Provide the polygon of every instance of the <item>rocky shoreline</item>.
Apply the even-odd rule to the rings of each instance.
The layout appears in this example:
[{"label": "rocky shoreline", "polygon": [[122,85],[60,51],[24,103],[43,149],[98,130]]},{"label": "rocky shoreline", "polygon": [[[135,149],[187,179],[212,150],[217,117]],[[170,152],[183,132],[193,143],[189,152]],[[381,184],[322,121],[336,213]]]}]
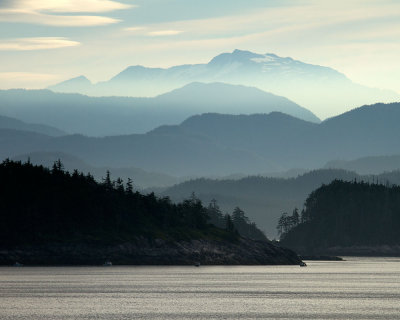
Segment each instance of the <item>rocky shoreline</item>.
[{"label": "rocky shoreline", "polygon": [[345,260],[341,257],[336,256],[320,255],[302,255],[299,257],[303,260],[323,261],[343,261]]},{"label": "rocky shoreline", "polygon": [[0,265],[12,265],[17,262],[26,265],[102,265],[106,261],[110,261],[115,265],[192,265],[196,264],[207,265],[293,265],[300,264],[301,260],[296,253],[288,249],[282,248],[266,241],[257,241],[241,238],[236,242],[217,241],[213,240],[167,241],[161,239],[149,240],[139,236],[135,241],[116,244],[83,243],[79,244],[54,243],[42,245],[27,245],[4,249],[0,249]]},{"label": "rocky shoreline", "polygon": [[341,246],[327,248],[323,251],[328,254],[344,256],[372,256],[370,257],[377,256],[387,256],[400,257],[400,245],[377,245],[373,246],[363,245],[365,246],[359,245],[358,246],[354,245],[356,246],[340,247]]},{"label": "rocky shoreline", "polygon": [[345,256],[373,257],[400,257],[400,245],[355,245],[353,246],[340,246],[324,247],[314,248],[294,247],[290,247],[291,250],[295,250],[303,260],[337,260],[337,258]]}]

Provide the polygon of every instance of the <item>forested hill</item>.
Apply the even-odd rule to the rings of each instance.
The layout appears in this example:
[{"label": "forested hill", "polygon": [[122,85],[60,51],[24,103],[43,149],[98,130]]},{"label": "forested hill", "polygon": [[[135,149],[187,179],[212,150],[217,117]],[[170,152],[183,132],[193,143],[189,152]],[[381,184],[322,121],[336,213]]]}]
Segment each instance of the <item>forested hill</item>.
[{"label": "forested hill", "polygon": [[[152,194],[144,195],[133,191],[130,179],[125,185],[121,179],[112,182],[108,174],[102,183],[97,183],[91,175],[84,175],[75,170],[72,174],[65,171],[61,162],[56,162],[51,170],[30,164],[6,160],[0,166],[0,194],[2,211],[1,215],[0,236],[1,243],[30,243],[51,240],[63,241],[73,239],[77,240],[114,239],[130,239],[138,235],[155,236],[159,234],[172,239],[182,237],[207,236],[209,232],[220,232],[220,236],[235,238],[234,226],[228,230],[217,230],[208,223],[214,221],[225,229],[224,219],[216,204],[207,209],[195,195],[177,204],[171,203],[168,197],[158,198]],[[254,234],[255,238],[267,240],[260,232]],[[254,238],[250,233],[248,238]]]},{"label": "forested hill", "polygon": [[[178,204],[172,204],[168,198],[157,198],[152,194],[144,195],[133,191],[131,181],[124,184],[121,180],[111,181],[108,174],[102,183],[97,183],[91,175],[83,175],[76,171],[71,174],[64,171],[61,162],[56,162],[51,170],[28,163],[15,162],[7,160],[0,164],[0,263],[12,262],[11,256],[20,257],[33,263],[46,263],[46,259],[55,264],[64,263],[95,263],[93,259],[86,258],[95,252],[100,256],[104,253],[104,246],[130,243],[128,247],[118,247],[110,251],[110,255],[123,263],[158,264],[193,263],[197,253],[204,252],[204,257],[198,255],[197,259],[207,263],[273,263],[267,256],[268,249],[277,250],[253,224],[238,209],[236,216],[242,219],[247,231],[252,230],[245,239],[239,236],[240,226],[235,224],[235,215],[222,215],[215,204],[207,208],[194,196]],[[242,248],[241,243],[249,247],[244,250],[250,252],[258,246],[260,247],[247,258],[240,258],[243,253],[238,253]],[[25,246],[40,246],[39,252],[34,253]],[[182,249],[181,241],[189,241],[188,248]],[[261,239],[263,243],[254,244],[250,238]],[[221,229],[210,224],[210,220],[221,224]],[[64,246],[62,250],[55,249],[54,244]],[[290,263],[289,260],[282,259],[282,264]],[[17,248],[12,255],[7,251]],[[275,252],[276,258],[282,253]],[[198,241],[195,246],[190,241]],[[86,246],[94,246],[93,251]],[[215,240],[219,247],[215,248]],[[115,251],[120,253],[115,257]],[[239,258],[233,260],[234,255]]]},{"label": "forested hill", "polygon": [[[282,215],[278,226],[282,232],[281,241],[282,245],[297,249],[301,252],[314,253],[353,253],[362,249],[366,254],[370,254],[378,246],[390,246],[399,249],[400,239],[400,186],[393,186],[360,182],[347,182],[336,180],[328,185],[324,185],[310,194],[305,203],[305,208],[298,217],[296,212],[290,216]],[[381,250],[380,254],[385,254]]]}]

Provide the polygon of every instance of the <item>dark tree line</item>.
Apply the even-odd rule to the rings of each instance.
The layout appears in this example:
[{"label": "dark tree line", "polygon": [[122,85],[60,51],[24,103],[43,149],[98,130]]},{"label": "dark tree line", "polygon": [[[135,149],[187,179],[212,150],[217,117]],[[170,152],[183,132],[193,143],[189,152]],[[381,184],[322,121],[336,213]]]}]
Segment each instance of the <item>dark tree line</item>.
[{"label": "dark tree line", "polygon": [[208,207],[208,214],[210,218],[210,222],[214,225],[227,230],[231,232],[236,232],[242,236],[250,239],[259,240],[265,240],[267,239],[263,232],[259,229],[255,223],[250,221],[250,219],[246,216],[244,211],[238,207],[235,207],[231,215],[227,213],[223,214],[218,205],[217,201],[214,198],[210,203]]},{"label": "dark tree line", "polygon": [[296,209],[292,216],[282,215],[278,224],[278,230],[280,231],[282,244],[294,248],[298,247],[307,248],[320,248],[336,246],[371,245],[392,245],[400,243],[400,187],[364,182],[347,182],[336,180],[328,185],[324,185],[311,193],[305,202],[304,208],[299,216]]},{"label": "dark tree line", "polygon": [[6,245],[40,243],[51,241],[67,242],[96,241],[121,241],[133,239],[139,235],[151,238],[158,237],[169,239],[188,239],[196,237],[209,237],[234,240],[238,237],[236,230],[225,225],[221,230],[210,224],[210,208],[205,207],[195,196],[176,204],[167,197],[159,198],[152,193],[145,195],[133,190],[132,180],[128,179],[126,183],[120,179],[112,180],[109,172],[100,184],[89,174],[83,174],[75,170],[71,173],[64,171],[61,161],[56,161],[51,169],[32,165],[29,161],[24,163],[7,160],[0,164],[0,246]]},{"label": "dark tree line", "polygon": [[[300,216],[296,207],[293,211],[292,215],[288,215],[288,213],[284,212],[279,219],[277,227],[278,233],[281,236],[286,234],[300,223]],[[303,211],[302,213],[302,217],[301,222],[303,222]]]}]

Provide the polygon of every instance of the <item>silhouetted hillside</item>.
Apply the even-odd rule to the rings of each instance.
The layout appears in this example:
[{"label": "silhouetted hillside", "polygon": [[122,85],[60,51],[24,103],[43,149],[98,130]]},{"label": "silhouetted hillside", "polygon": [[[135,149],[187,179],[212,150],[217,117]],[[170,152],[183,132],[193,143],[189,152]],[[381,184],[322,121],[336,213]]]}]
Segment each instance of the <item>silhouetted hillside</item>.
[{"label": "silhouetted hillside", "polygon": [[28,154],[18,155],[12,158],[12,160],[25,162],[29,160],[32,164],[39,165],[50,168],[54,163],[56,161],[60,159],[64,166],[65,170],[72,172],[76,169],[85,174],[90,173],[97,181],[101,181],[106,176],[106,172],[109,170],[114,178],[119,177],[125,180],[129,178],[134,179],[133,184],[135,188],[163,187],[170,186],[179,182],[178,178],[161,173],[153,172],[149,172],[138,168],[130,167],[123,168],[103,167],[97,167],[90,165],[78,158],[62,152],[34,152]]},{"label": "silhouetted hillside", "polygon": [[154,237],[160,235],[174,239],[181,237],[204,237],[211,236],[236,240],[235,229],[225,231],[216,229],[210,226],[208,222],[212,213],[194,196],[178,204],[172,204],[168,198],[156,198],[154,194],[144,195],[134,191],[131,179],[124,183],[121,179],[111,180],[109,172],[101,183],[96,182],[91,175],[84,175],[76,170],[71,174],[65,171],[61,161],[55,162],[51,170],[40,166],[34,166],[30,163],[15,162],[7,160],[0,164],[0,190],[1,203],[0,244],[31,244],[49,241],[118,240],[124,239],[129,240],[139,235]]},{"label": "silhouetted hillside", "polygon": [[[97,182],[92,177],[75,171],[71,174],[64,171],[62,163],[58,160],[50,170],[39,166],[7,160],[0,164],[0,264],[8,264],[18,261],[29,264],[99,264],[111,258],[120,264],[296,264],[300,261],[294,252],[279,248],[268,241],[241,211],[232,216],[225,216],[226,223],[221,229],[209,224],[210,217],[216,219],[216,207],[205,208],[199,199],[193,196],[178,204],[174,204],[167,198],[157,198],[152,194],[144,195],[134,191],[130,179],[125,183],[120,179],[112,181],[108,173],[102,184]],[[235,228],[238,222],[247,227],[241,238]],[[262,241],[252,240],[253,235],[257,238],[261,234]],[[259,232],[254,234],[247,231]]]},{"label": "silhouetted hillside", "polygon": [[331,250],[352,252],[357,247],[373,247],[386,245],[397,246],[400,242],[400,235],[398,231],[400,227],[400,187],[371,184],[363,182],[346,182],[337,180],[328,185],[325,185],[312,192],[305,202],[305,208],[296,222],[282,235],[281,244],[305,252],[327,252]]}]

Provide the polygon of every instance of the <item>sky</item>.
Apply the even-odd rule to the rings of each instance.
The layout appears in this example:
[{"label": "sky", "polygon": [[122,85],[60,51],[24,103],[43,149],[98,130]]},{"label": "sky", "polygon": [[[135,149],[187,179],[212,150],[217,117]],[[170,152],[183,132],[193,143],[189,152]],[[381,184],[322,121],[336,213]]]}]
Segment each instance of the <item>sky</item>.
[{"label": "sky", "polygon": [[188,63],[206,63],[218,54],[236,49],[247,50],[259,53],[274,53],[280,56],[289,57],[308,63],[331,67],[343,73],[355,82],[365,85],[400,92],[400,1],[396,0],[281,0],[52,0],[0,0],[0,89],[17,88],[42,88],[79,75],[84,75],[94,82],[107,80],[130,65],[142,65],[150,67],[166,67]]}]

